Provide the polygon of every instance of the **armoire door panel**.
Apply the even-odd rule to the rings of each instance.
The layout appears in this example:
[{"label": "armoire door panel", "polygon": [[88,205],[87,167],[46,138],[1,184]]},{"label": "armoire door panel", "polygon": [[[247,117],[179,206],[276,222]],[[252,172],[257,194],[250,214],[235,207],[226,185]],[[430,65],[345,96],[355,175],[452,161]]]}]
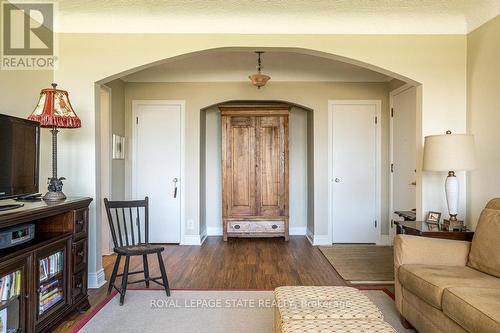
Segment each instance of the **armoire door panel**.
[{"label": "armoire door panel", "polygon": [[257,125],[257,140],[258,144],[257,159],[258,168],[257,171],[257,211],[260,216],[278,216],[283,215],[284,209],[284,199],[282,195],[284,192],[284,179],[285,177],[283,160],[284,156],[284,130],[281,119],[285,117],[259,117]]},{"label": "armoire door panel", "polygon": [[234,216],[250,216],[256,214],[255,191],[255,155],[254,151],[255,143],[255,120],[247,117],[237,117],[241,119],[226,119],[225,124],[228,127],[226,131],[226,144],[224,166],[225,164],[224,177],[224,187],[225,213]]}]

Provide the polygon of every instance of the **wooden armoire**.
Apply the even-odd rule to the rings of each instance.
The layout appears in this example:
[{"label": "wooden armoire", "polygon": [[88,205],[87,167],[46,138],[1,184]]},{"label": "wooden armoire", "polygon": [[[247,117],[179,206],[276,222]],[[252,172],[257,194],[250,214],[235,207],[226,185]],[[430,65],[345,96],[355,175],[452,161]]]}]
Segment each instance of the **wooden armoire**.
[{"label": "wooden armoire", "polygon": [[224,241],[229,237],[283,237],[288,240],[289,231],[288,224],[289,217],[288,190],[288,122],[289,106],[279,107],[220,107],[222,123],[222,159],[223,193],[223,229]]}]

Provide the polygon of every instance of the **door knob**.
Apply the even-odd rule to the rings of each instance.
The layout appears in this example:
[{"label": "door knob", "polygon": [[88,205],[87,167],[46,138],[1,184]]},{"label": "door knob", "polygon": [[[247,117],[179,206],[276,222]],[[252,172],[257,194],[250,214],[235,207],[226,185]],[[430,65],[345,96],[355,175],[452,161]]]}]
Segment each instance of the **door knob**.
[{"label": "door knob", "polygon": [[336,178],[334,179],[335,183],[340,183],[341,181],[341,179],[340,178]]}]

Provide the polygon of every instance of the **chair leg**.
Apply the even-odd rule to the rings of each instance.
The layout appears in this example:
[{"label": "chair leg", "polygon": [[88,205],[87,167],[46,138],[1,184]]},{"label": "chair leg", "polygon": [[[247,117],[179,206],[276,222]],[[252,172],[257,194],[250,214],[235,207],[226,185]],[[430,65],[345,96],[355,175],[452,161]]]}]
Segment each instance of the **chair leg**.
[{"label": "chair leg", "polygon": [[122,279],[122,284],[120,296],[120,305],[123,305],[126,291],[127,287],[128,280],[129,266],[130,256],[127,255],[125,260],[125,264]]},{"label": "chair leg", "polygon": [[143,264],[144,270],[145,284],[148,289],[149,287],[149,271],[147,255],[143,255]]},{"label": "chair leg", "polygon": [[161,253],[162,252],[157,252],[158,260],[164,287],[166,292],[166,296],[170,296],[170,290],[167,276]]},{"label": "chair leg", "polygon": [[109,295],[111,292],[115,283],[117,273],[120,263],[121,259],[121,255],[119,253],[116,258],[113,270],[111,275],[107,293]]}]

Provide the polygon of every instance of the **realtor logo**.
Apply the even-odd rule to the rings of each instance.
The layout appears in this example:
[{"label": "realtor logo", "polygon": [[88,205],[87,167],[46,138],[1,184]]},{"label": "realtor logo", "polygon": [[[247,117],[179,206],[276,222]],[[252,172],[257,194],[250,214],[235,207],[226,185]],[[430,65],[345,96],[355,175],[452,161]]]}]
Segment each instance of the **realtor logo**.
[{"label": "realtor logo", "polygon": [[2,35],[2,50],[1,69],[23,70],[30,69],[38,70],[43,69],[54,69],[55,54],[54,31],[54,3],[46,2],[15,2],[1,1]]}]

